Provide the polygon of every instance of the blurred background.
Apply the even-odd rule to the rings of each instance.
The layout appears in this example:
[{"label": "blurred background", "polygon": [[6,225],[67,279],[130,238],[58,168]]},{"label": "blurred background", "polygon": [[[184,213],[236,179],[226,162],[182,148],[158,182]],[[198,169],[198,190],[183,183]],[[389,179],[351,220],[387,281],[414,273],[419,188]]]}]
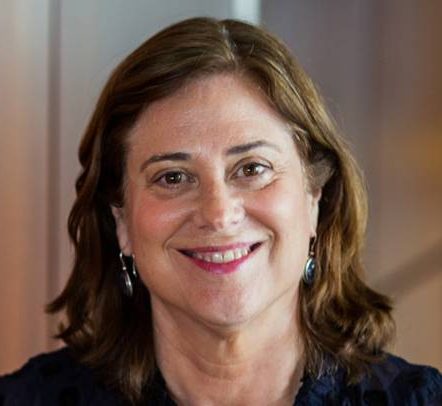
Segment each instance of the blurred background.
[{"label": "blurred background", "polygon": [[75,0],[1,0],[0,6],[0,206],[0,373],[15,369],[34,354],[55,348],[58,344],[49,337],[55,330],[55,320],[45,316],[42,307],[62,289],[70,270],[72,253],[68,242],[65,223],[74,197],[74,182],[78,171],[77,146],[100,90],[113,67],[128,53],[160,28],[186,17],[202,15],[223,18],[237,18],[261,24],[284,40],[318,85],[339,126],[346,135],[365,173],[370,199],[370,217],[365,260],[367,277],[371,285],[394,297],[398,339],[390,350],[414,362],[430,364],[442,369],[442,26],[442,2],[438,0],[221,0]]}]

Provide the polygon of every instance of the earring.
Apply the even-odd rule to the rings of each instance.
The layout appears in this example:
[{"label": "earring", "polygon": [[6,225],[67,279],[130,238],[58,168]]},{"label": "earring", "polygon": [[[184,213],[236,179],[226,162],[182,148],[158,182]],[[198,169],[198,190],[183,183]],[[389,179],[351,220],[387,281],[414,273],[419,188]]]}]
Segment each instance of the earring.
[{"label": "earring", "polygon": [[313,284],[315,278],[315,274],[316,262],[314,249],[316,240],[315,236],[310,243],[309,256],[304,267],[302,278],[305,284],[309,286]]},{"label": "earring", "polygon": [[120,275],[120,284],[123,292],[128,298],[133,296],[135,280],[139,277],[138,276],[135,266],[135,258],[132,254],[132,265],[131,276],[127,270],[127,268],[123,253],[121,250],[119,256],[120,260],[122,269]]},{"label": "earring", "polygon": [[132,275],[134,279],[134,280],[138,279],[138,275],[135,264],[135,258],[134,254],[131,255],[132,261]]}]

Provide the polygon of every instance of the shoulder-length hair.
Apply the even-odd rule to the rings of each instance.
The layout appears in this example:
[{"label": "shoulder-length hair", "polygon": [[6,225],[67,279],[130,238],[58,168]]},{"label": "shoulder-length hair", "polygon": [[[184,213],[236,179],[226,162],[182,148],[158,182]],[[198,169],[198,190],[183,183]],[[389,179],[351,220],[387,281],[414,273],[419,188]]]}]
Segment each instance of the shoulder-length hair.
[{"label": "shoulder-length hair", "polygon": [[65,311],[67,318],[58,335],[78,356],[81,361],[95,368],[105,382],[121,391],[128,400],[135,402],[141,399],[143,388],[148,387],[155,370],[150,301],[148,289],[140,284],[131,299],[125,298],[119,289],[118,276],[120,271],[119,250],[111,205],[121,207],[124,203],[124,186],[128,132],[141,114],[153,102],[172,94],[188,82],[199,77],[221,73],[240,75],[256,84],[273,108],[292,129],[293,141],[300,154],[311,189],[322,189],[316,240],[316,280],[310,287],[300,282],[298,312],[306,360],[306,372],[315,377],[341,367],[345,368],[349,382],[357,380],[369,364],[376,361],[392,335],[393,325],[389,300],[366,286],[361,279],[361,249],[365,232],[367,208],[365,192],[359,171],[347,147],[338,134],[313,84],[284,44],[264,30],[242,22],[207,18],[194,18],[176,24],[158,33],[133,52],[115,69],[103,90],[80,145],[79,156],[82,168],[76,184],[77,197],[70,214],[68,224],[69,234],[75,249],[75,259],[71,276],[64,290],[47,308],[50,313]]}]

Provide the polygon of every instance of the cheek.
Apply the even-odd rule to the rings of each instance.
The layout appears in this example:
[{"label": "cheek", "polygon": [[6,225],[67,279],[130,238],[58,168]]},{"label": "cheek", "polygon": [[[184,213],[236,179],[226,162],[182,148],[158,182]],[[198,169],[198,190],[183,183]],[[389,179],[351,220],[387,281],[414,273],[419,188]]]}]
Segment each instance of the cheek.
[{"label": "cheek", "polygon": [[307,258],[310,236],[309,215],[307,201],[307,197],[302,185],[298,187],[292,183],[281,183],[261,191],[261,194],[250,202],[249,213],[252,217],[267,228],[271,234],[270,260],[277,274],[284,273],[287,277],[292,276],[298,280]]},{"label": "cheek", "polygon": [[277,181],[268,187],[260,191],[258,196],[254,196],[248,203],[248,210],[255,218],[259,218],[261,222],[266,224],[277,233],[276,238],[282,237],[287,238],[293,237],[304,233],[308,234],[309,214],[307,206],[307,197],[302,185],[300,182]]},{"label": "cheek", "polygon": [[186,211],[183,205],[171,200],[161,200],[150,197],[145,193],[134,193],[130,203],[131,210],[130,221],[130,236],[132,241],[135,246],[140,245],[143,250],[148,249],[153,244],[163,244],[173,232],[181,224],[186,215]]}]

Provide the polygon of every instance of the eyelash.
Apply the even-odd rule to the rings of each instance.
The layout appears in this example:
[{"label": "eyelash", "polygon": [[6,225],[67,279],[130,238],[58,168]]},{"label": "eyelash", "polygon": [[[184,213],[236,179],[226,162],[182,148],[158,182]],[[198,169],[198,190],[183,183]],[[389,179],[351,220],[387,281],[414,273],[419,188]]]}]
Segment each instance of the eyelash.
[{"label": "eyelash", "polygon": [[[163,173],[154,179],[153,183],[163,188],[174,190],[183,187],[183,184],[191,184],[196,183],[196,178],[192,175],[181,169],[174,170],[171,170]],[[270,164],[265,164],[258,162],[252,161],[240,165],[234,172],[233,178],[241,181],[248,182],[258,181],[258,178],[267,173],[268,171],[273,169]],[[250,174],[246,174],[245,171],[251,169],[252,167],[255,171],[258,167],[258,173]],[[176,180],[178,181],[167,182],[167,177],[170,176],[169,180]],[[240,170],[244,173],[239,174]],[[185,178],[183,182],[181,181]]]}]

